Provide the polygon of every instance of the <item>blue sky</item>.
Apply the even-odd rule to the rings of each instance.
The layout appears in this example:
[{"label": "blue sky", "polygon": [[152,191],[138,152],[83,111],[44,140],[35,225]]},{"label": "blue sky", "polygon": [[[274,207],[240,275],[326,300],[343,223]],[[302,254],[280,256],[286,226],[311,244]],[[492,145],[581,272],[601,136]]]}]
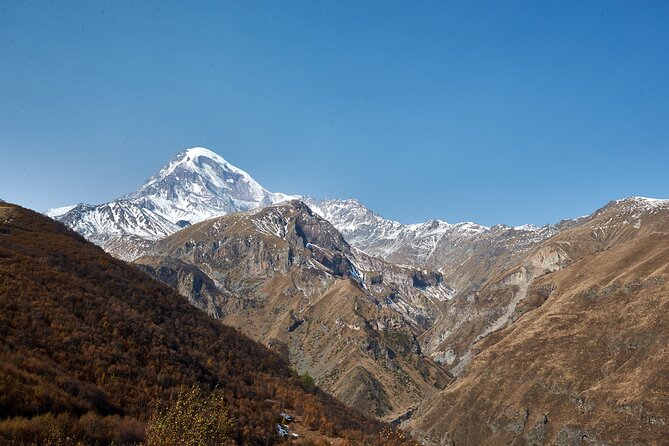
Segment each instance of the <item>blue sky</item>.
[{"label": "blue sky", "polygon": [[386,217],[409,223],[433,218],[494,224],[545,223],[589,213],[612,199],[633,195],[669,198],[669,4],[665,1],[484,2],[300,1],[124,2],[36,1],[0,1],[0,197],[38,210],[79,202],[102,203],[135,189],[180,150],[193,146],[206,146],[250,173],[269,190],[320,197],[356,198]]}]

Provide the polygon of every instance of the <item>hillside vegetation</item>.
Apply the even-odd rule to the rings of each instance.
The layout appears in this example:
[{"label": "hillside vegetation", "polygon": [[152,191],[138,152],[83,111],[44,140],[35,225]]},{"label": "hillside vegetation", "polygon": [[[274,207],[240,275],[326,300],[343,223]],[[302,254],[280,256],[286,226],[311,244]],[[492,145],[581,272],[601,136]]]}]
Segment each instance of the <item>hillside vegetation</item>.
[{"label": "hillside vegetation", "polygon": [[152,279],[134,267],[113,258],[64,226],[34,212],[2,202],[0,213],[0,444],[24,441],[46,443],[51,438],[69,438],[68,442],[107,444],[133,443],[144,440],[146,422],[159,404],[174,398],[180,388],[198,386],[207,392],[215,388],[222,393],[234,423],[233,439],[240,444],[272,444],[280,441],[276,427],[281,410],[290,410],[298,416],[304,425],[325,435],[380,444],[386,442],[377,435],[386,426],[347,408],[318,389],[305,389],[301,380],[293,375],[283,359],[235,330],[213,319],[194,307],[172,289]]}]

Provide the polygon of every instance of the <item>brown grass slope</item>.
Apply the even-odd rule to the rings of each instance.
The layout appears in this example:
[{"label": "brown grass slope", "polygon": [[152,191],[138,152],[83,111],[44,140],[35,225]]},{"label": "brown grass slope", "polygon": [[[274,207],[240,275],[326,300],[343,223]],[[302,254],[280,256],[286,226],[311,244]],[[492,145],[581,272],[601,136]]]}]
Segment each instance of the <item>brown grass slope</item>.
[{"label": "brown grass slope", "polygon": [[499,276],[482,289],[480,300],[519,292],[517,283],[508,279],[521,273],[531,278],[526,295],[518,305],[510,325],[485,337],[475,345],[473,358],[456,382],[424,404],[410,421],[413,427],[433,443],[465,445],[549,444],[560,445],[597,444],[661,445],[669,443],[669,251],[669,208],[653,206],[632,199],[609,204],[583,223],[549,240],[534,250],[521,265]]},{"label": "brown grass slope", "polygon": [[48,421],[75,439],[100,444],[131,442],[142,439],[144,423],[157,403],[173,396],[179,386],[197,385],[209,389],[217,387],[223,391],[235,421],[235,437],[238,443],[271,444],[278,441],[275,424],[280,410],[286,409],[300,416],[306,426],[326,434],[359,439],[379,431],[384,425],[369,420],[318,390],[311,392],[304,390],[283,359],[235,330],[211,318],[192,306],[172,289],[152,279],[135,267],[113,258],[62,225],[36,213],[14,205],[2,203],[0,207],[0,444],[7,444],[13,432],[25,440],[39,440],[39,426]]}]

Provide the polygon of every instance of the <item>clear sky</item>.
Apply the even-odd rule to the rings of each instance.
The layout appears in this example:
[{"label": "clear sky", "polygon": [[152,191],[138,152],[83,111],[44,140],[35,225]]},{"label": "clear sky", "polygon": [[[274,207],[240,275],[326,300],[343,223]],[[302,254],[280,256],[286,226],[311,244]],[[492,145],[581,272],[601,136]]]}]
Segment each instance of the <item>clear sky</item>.
[{"label": "clear sky", "polygon": [[407,223],[433,218],[494,224],[545,223],[589,213],[612,199],[633,195],[669,198],[669,1],[455,1],[241,1],[237,2],[53,1],[8,0],[0,2],[0,197],[38,210],[80,202],[101,203],[130,192],[181,150],[193,146],[208,147],[251,174],[269,190],[319,197],[353,197],[385,216]]}]

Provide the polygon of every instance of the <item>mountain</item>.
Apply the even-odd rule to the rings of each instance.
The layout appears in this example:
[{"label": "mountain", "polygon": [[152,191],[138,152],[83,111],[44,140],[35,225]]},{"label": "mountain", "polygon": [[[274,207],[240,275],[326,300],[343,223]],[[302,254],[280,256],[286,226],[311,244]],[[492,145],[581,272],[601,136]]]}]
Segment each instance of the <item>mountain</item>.
[{"label": "mountain", "polygon": [[216,215],[222,215],[256,208],[293,198],[281,193],[272,193],[266,190],[246,172],[230,164],[220,156],[210,150],[198,147],[189,149],[179,154],[155,175],[148,179],[142,187],[123,198],[153,212],[174,223],[193,224]]},{"label": "mountain", "polygon": [[118,200],[108,203],[94,206],[85,204],[81,204],[61,209],[47,211],[46,215],[60,221],[87,239],[120,258],[128,260],[136,257],[142,253],[151,242],[177,231],[180,227],[156,213],[131,201],[125,200]]},{"label": "mountain", "polygon": [[290,201],[255,210],[214,218],[189,227],[155,243],[136,263],[189,298],[192,303],[280,353],[301,373],[308,372],[318,384],[344,402],[364,412],[389,420],[396,419],[412,409],[422,400],[450,382],[452,378],[445,370],[424,356],[416,338],[432,325],[437,314],[434,302],[451,298],[452,292],[443,282],[439,273],[394,266],[352,248],[335,228],[301,201]]},{"label": "mountain", "polygon": [[[471,297],[466,331],[480,332],[472,347],[469,360],[453,384],[423,403],[408,423],[431,444],[486,445],[527,444],[573,445],[578,444],[665,444],[669,434],[669,323],[666,317],[669,306],[669,201],[635,197],[611,203],[532,249],[517,265],[491,278]],[[512,302],[505,321],[485,327],[483,312],[476,312],[495,302]]]},{"label": "mountain", "polygon": [[514,266],[523,259],[525,255],[542,242],[579,223],[581,219],[561,221],[557,224],[540,227],[529,225],[514,227],[499,225],[488,227],[469,222],[453,224],[438,220],[407,225],[383,218],[355,200],[319,200],[307,199],[314,210],[337,227],[353,246],[393,263],[401,264],[416,268],[430,268],[441,273],[443,282],[452,290],[452,299],[435,301],[433,305],[433,324],[417,337],[423,352],[448,369],[450,373],[457,375],[469,359],[471,346],[475,341],[509,322],[515,308],[515,300],[511,298],[477,302],[476,297],[480,289],[489,279]]},{"label": "mountain", "polygon": [[230,164],[220,156],[206,148],[190,148],[180,153],[157,173],[147,180],[142,187],[118,200],[99,205],[82,204],[48,210],[45,214],[64,223],[115,256],[127,260],[131,260],[140,256],[151,242],[173,233],[185,226],[204,220],[213,216],[252,209],[293,198],[285,194],[268,192],[246,172]]},{"label": "mountain", "polygon": [[392,263],[438,270],[443,273],[445,281],[459,292],[486,279],[491,271],[509,266],[532,247],[563,229],[570,222],[563,222],[554,226],[537,227],[530,225],[515,227],[500,225],[489,227],[469,222],[451,224],[438,219],[416,224],[404,224],[384,218],[370,210],[356,200],[333,199],[319,201],[308,198],[307,203],[320,215],[332,223],[352,245],[370,254]]},{"label": "mountain", "polygon": [[[438,220],[433,220],[423,223],[407,225],[384,218],[367,208],[357,200],[351,199],[333,199],[318,201],[308,198],[307,203],[321,216],[329,221],[340,230],[350,243],[371,254],[384,258],[396,256],[406,263],[428,265],[434,247],[445,234],[454,232],[465,238],[471,238],[487,230],[487,227],[471,223],[463,223],[454,225]],[[407,251],[401,258],[397,252]],[[414,248],[409,252],[408,247]]]},{"label": "mountain", "polygon": [[1,204],[0,209],[0,331],[2,342],[0,357],[0,444],[131,444],[143,440],[145,423],[158,402],[171,400],[179,386],[200,386],[207,392],[222,392],[235,423],[233,435],[238,444],[275,444],[281,441],[276,426],[280,412],[287,411],[297,417],[296,428],[320,442],[338,437],[387,444],[377,433],[386,425],[368,419],[297,378],[280,356],[195,308],[172,289],[152,279],[134,266],[113,258],[61,224],[34,212],[9,204]]}]

